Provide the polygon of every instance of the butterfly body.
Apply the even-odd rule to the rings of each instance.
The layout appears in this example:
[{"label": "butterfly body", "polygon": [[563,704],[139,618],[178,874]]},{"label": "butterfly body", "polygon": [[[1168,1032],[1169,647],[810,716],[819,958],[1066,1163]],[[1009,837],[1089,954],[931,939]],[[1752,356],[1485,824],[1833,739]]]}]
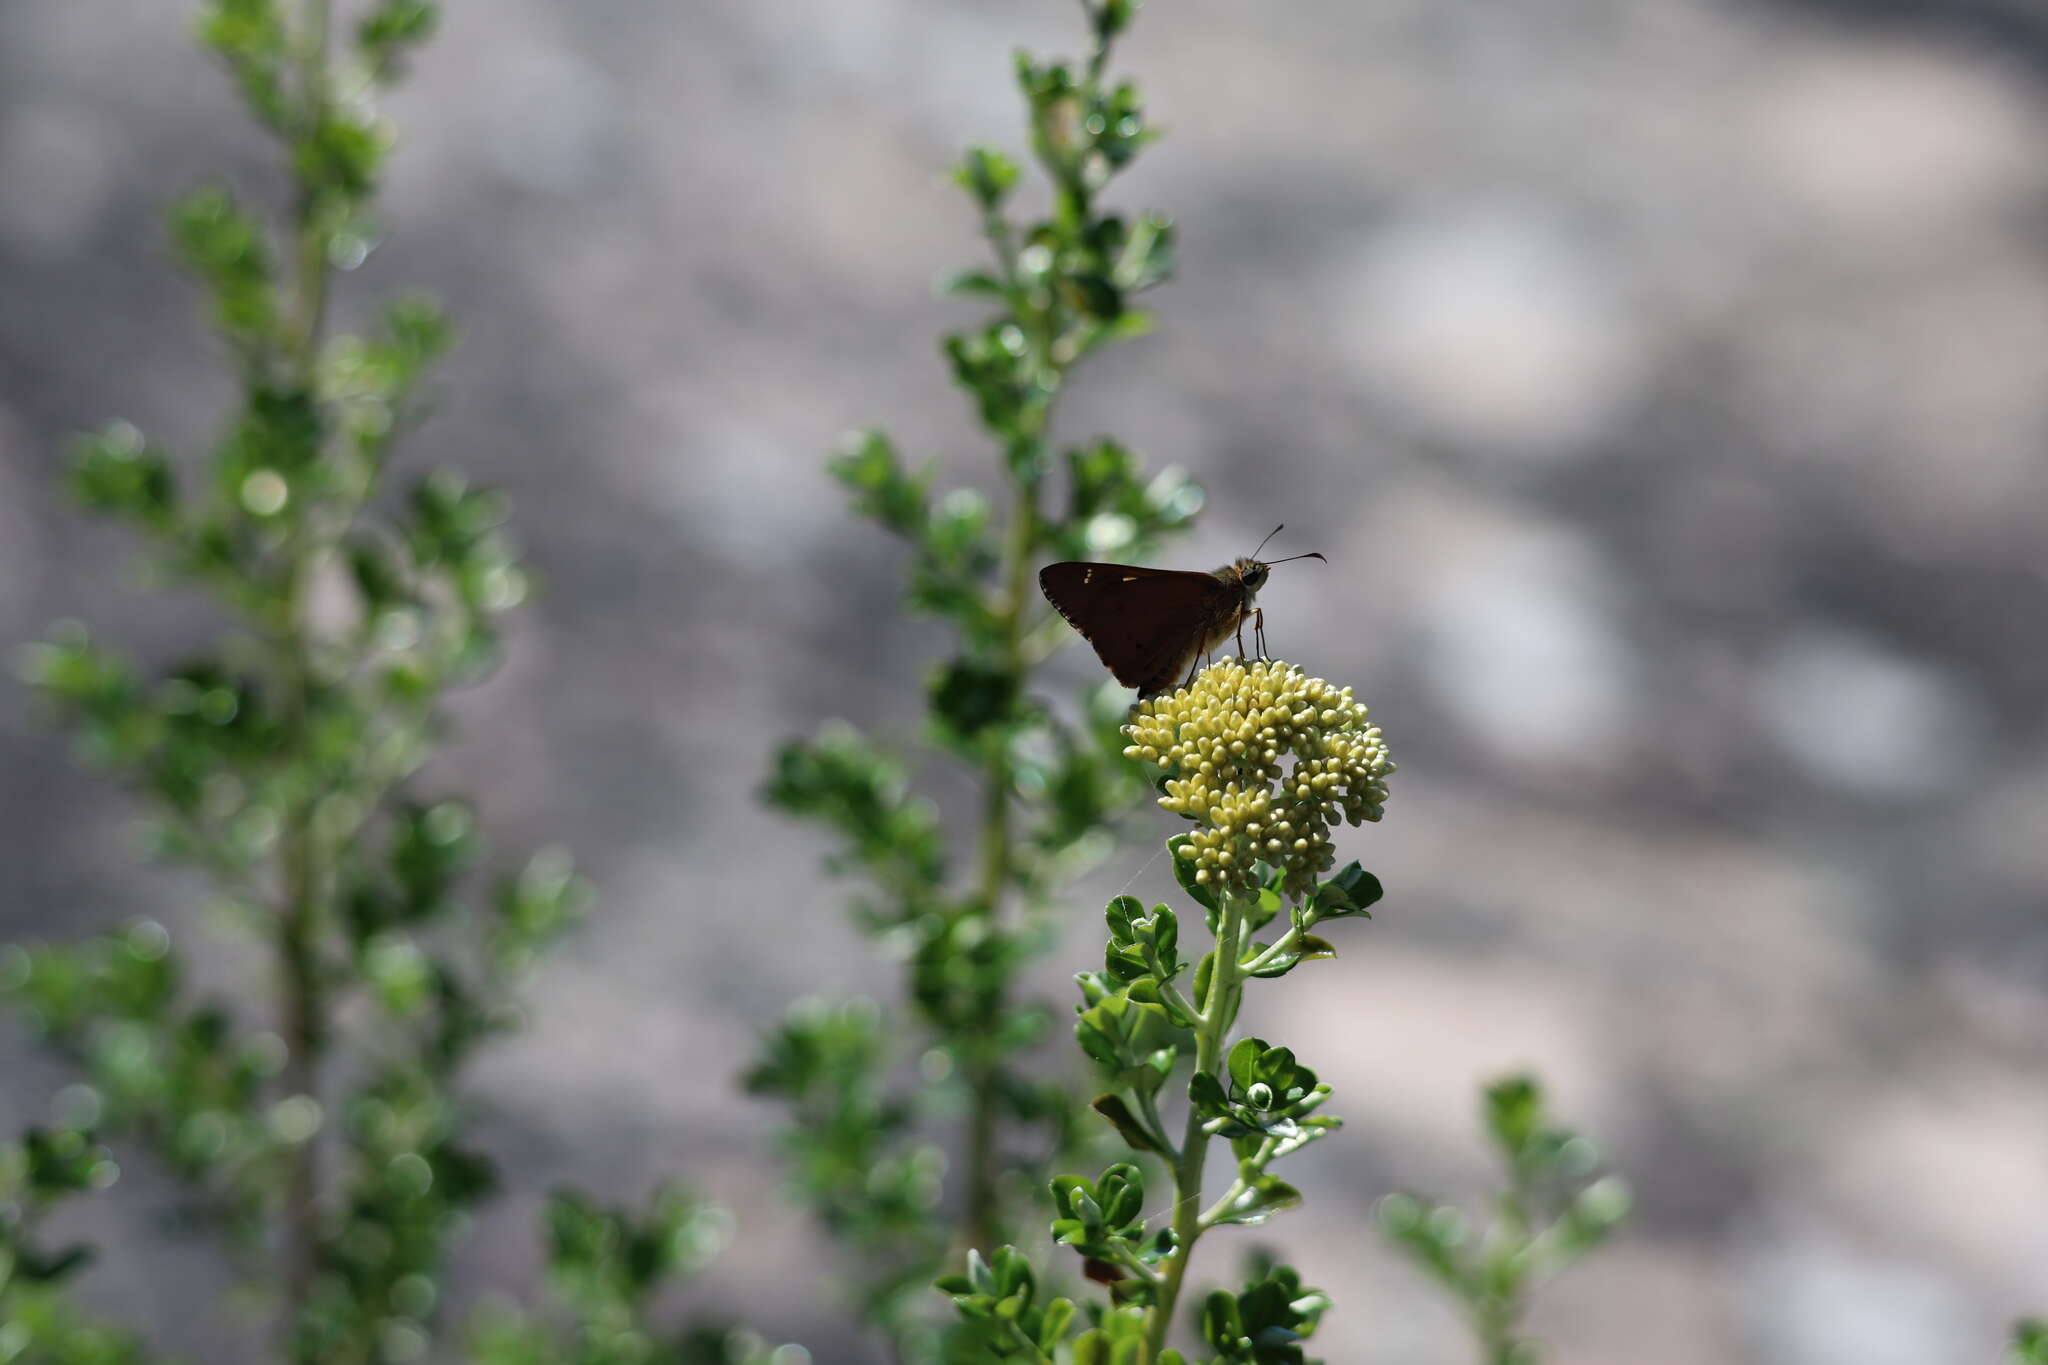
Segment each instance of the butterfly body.
[{"label": "butterfly body", "polygon": [[1147,697],[1169,690],[1192,673],[1198,660],[1253,623],[1256,630],[1263,619],[1255,598],[1267,578],[1270,564],[1245,556],[1210,573],[1077,561],[1049,564],[1039,575],[1041,590],[1051,604],[1091,644],[1117,681]]}]

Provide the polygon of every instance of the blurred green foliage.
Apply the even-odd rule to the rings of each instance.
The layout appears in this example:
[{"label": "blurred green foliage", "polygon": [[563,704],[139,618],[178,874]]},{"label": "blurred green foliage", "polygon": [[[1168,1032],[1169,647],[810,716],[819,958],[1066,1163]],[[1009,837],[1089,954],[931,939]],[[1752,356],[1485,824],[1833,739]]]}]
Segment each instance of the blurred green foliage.
[{"label": "blurred green foliage", "polygon": [[[112,1186],[119,1171],[89,1118],[33,1129],[0,1146],[0,1357],[10,1361],[61,1363],[65,1365],[139,1365],[148,1358],[138,1340],[85,1319],[69,1310],[62,1293],[63,1283],[91,1260],[92,1249],[82,1244],[47,1246],[41,1224],[52,1211],[74,1196]],[[84,1096],[71,1094],[69,1107],[91,1106]]]},{"label": "blurred green foliage", "polygon": [[[137,1345],[66,1314],[55,1288],[84,1254],[41,1247],[36,1224],[59,1197],[105,1184],[114,1170],[98,1135],[157,1161],[185,1190],[185,1227],[219,1235],[270,1314],[279,1357],[325,1365],[400,1365],[430,1354],[449,1243],[496,1183],[490,1161],[467,1140],[460,1074],[479,1046],[520,1022],[515,989],[538,952],[579,917],[588,894],[563,853],[548,850],[479,891],[484,842],[466,801],[421,793],[416,777],[446,730],[446,692],[487,675],[499,656],[497,617],[527,596],[502,496],[444,468],[395,487],[392,444],[425,410],[425,377],[453,334],[430,302],[400,299],[363,335],[330,334],[327,293],[378,241],[371,201],[392,137],[373,104],[435,27],[437,7],[419,0],[376,0],[342,36],[328,0],[204,0],[198,31],[279,148],[290,208],[276,224],[224,184],[198,188],[173,206],[169,232],[239,378],[239,399],[203,458],[176,458],[121,422],[76,442],[70,485],[85,507],[128,524],[144,542],[155,584],[210,595],[229,624],[209,649],[150,671],[70,624],[23,652],[20,672],[87,761],[119,777],[147,809],[154,853],[204,872],[217,902],[264,954],[276,997],[269,1012],[194,994],[187,946],[147,919],[70,943],[15,945],[0,956],[0,983],[32,1030],[76,1062],[84,1078],[63,1099],[78,1121],[3,1149],[0,1359],[87,1363],[141,1359]],[[550,1264],[570,1325],[479,1331],[479,1360],[788,1362],[742,1334],[697,1331],[681,1357],[645,1323],[646,1302],[711,1251],[722,1214],[674,1190],[640,1210],[599,1210],[566,1193],[550,1209]]]},{"label": "blurred green foliage", "polygon": [[832,868],[862,882],[852,907],[857,923],[905,964],[902,1006],[804,1003],[767,1042],[747,1085],[788,1103],[793,1120],[781,1135],[797,1189],[846,1248],[856,1305],[904,1361],[982,1360],[992,1348],[979,1326],[935,1329],[925,1300],[932,1275],[966,1248],[1013,1238],[1053,1166],[1084,1134],[1085,1108],[1022,1063],[1050,1029],[1047,1007],[1022,998],[1018,982],[1050,937],[1037,912],[1070,876],[1107,853],[1111,823],[1149,791],[1121,753],[1122,692],[1105,684],[1063,708],[1033,694],[1035,671],[1069,636],[1037,594],[1032,572],[1045,558],[1138,559],[1192,520],[1202,492],[1176,471],[1147,476],[1130,450],[1106,436],[1062,448],[1051,431],[1056,407],[1075,367],[1104,344],[1143,333],[1149,321],[1134,301],[1173,269],[1173,227],[1159,215],[1128,216],[1100,204],[1101,191],[1153,136],[1135,88],[1105,79],[1110,47],[1134,6],[1088,0],[1092,53],[1082,64],[1017,57],[1032,162],[1050,200],[1042,217],[1013,212],[1025,168],[995,148],[971,148],[954,173],[979,216],[990,262],[949,277],[946,291],[990,310],[978,324],[945,337],[941,348],[1000,462],[1002,506],[970,487],[936,491],[936,470],[908,463],[881,432],[859,435],[829,464],[857,511],[908,544],[904,608],[950,627],[951,649],[926,675],[927,747],[968,767],[978,786],[976,826],[965,849],[931,800],[916,794],[904,757],[840,721],[780,749],[764,791],[771,804],[828,828],[841,844]]},{"label": "blurred green foliage", "polygon": [[1541,1358],[1536,1343],[1523,1335],[1520,1326],[1533,1290],[1604,1242],[1625,1220],[1632,1200],[1627,1185],[1616,1176],[1602,1174],[1599,1150],[1588,1140],[1551,1122],[1539,1084],[1529,1076],[1511,1076],[1492,1085],[1485,1092],[1484,1126],[1507,1170],[1509,1186],[1496,1197],[1493,1221],[1480,1233],[1456,1206],[1430,1204],[1405,1194],[1390,1195],[1380,1206],[1380,1226],[1390,1240],[1460,1304],[1474,1329],[1485,1365],[1532,1365]]},{"label": "blurred green foliage", "polygon": [[810,1358],[796,1347],[771,1347],[747,1329],[696,1324],[673,1332],[657,1325],[655,1298],[696,1273],[721,1249],[731,1231],[724,1209],[677,1185],[665,1185],[639,1207],[600,1205],[573,1191],[559,1191],[548,1200],[544,1232],[554,1304],[552,1312],[537,1314],[506,1305],[484,1313],[472,1330],[468,1358],[475,1365],[803,1365]]}]

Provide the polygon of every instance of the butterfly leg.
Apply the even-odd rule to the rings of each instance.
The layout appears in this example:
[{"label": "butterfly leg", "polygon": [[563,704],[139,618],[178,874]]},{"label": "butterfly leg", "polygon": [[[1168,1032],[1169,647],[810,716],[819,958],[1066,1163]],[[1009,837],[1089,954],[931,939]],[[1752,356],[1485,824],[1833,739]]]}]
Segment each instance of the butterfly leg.
[{"label": "butterfly leg", "polygon": [[1259,660],[1263,661],[1268,659],[1267,646],[1264,633],[1263,608],[1258,608],[1254,614],[1254,629],[1255,641]]},{"label": "butterfly leg", "polygon": [[1243,637],[1243,626],[1247,616],[1241,612],[1237,620],[1235,634],[1237,657],[1240,662],[1246,661]]}]

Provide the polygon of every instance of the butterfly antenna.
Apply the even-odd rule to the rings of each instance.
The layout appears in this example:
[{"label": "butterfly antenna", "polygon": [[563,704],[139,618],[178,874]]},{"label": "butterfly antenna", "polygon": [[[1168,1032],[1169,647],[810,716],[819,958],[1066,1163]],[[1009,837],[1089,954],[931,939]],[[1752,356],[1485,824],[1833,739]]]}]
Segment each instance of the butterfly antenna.
[{"label": "butterfly antenna", "polygon": [[1254,550],[1250,558],[1256,561],[1260,550],[1276,535],[1285,528],[1282,523],[1265,537]]},{"label": "butterfly antenna", "polygon": [[1305,553],[1283,559],[1268,562],[1268,567],[1274,565],[1304,558],[1314,558],[1322,562],[1328,562],[1325,556],[1318,552],[1305,552]]}]

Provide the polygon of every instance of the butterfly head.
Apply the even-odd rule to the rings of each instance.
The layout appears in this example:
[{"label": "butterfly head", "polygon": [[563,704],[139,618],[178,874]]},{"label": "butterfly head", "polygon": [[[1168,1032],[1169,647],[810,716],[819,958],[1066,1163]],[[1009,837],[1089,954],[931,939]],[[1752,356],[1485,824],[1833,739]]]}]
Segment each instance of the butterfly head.
[{"label": "butterfly head", "polygon": [[1240,557],[1230,565],[1217,571],[1217,577],[1225,582],[1237,585],[1247,603],[1264,585],[1274,564],[1289,562],[1294,559],[1311,558],[1325,560],[1321,553],[1309,552],[1276,561],[1262,561],[1253,556]]},{"label": "butterfly head", "polygon": [[1293,559],[1312,558],[1326,562],[1320,553],[1310,552],[1275,561],[1263,561],[1257,558],[1267,542],[1285,528],[1278,525],[1262,540],[1251,556],[1241,557],[1225,568],[1217,571],[1217,577],[1227,583],[1234,583],[1240,587],[1243,599],[1247,605],[1265,583],[1273,564],[1288,562]]}]

